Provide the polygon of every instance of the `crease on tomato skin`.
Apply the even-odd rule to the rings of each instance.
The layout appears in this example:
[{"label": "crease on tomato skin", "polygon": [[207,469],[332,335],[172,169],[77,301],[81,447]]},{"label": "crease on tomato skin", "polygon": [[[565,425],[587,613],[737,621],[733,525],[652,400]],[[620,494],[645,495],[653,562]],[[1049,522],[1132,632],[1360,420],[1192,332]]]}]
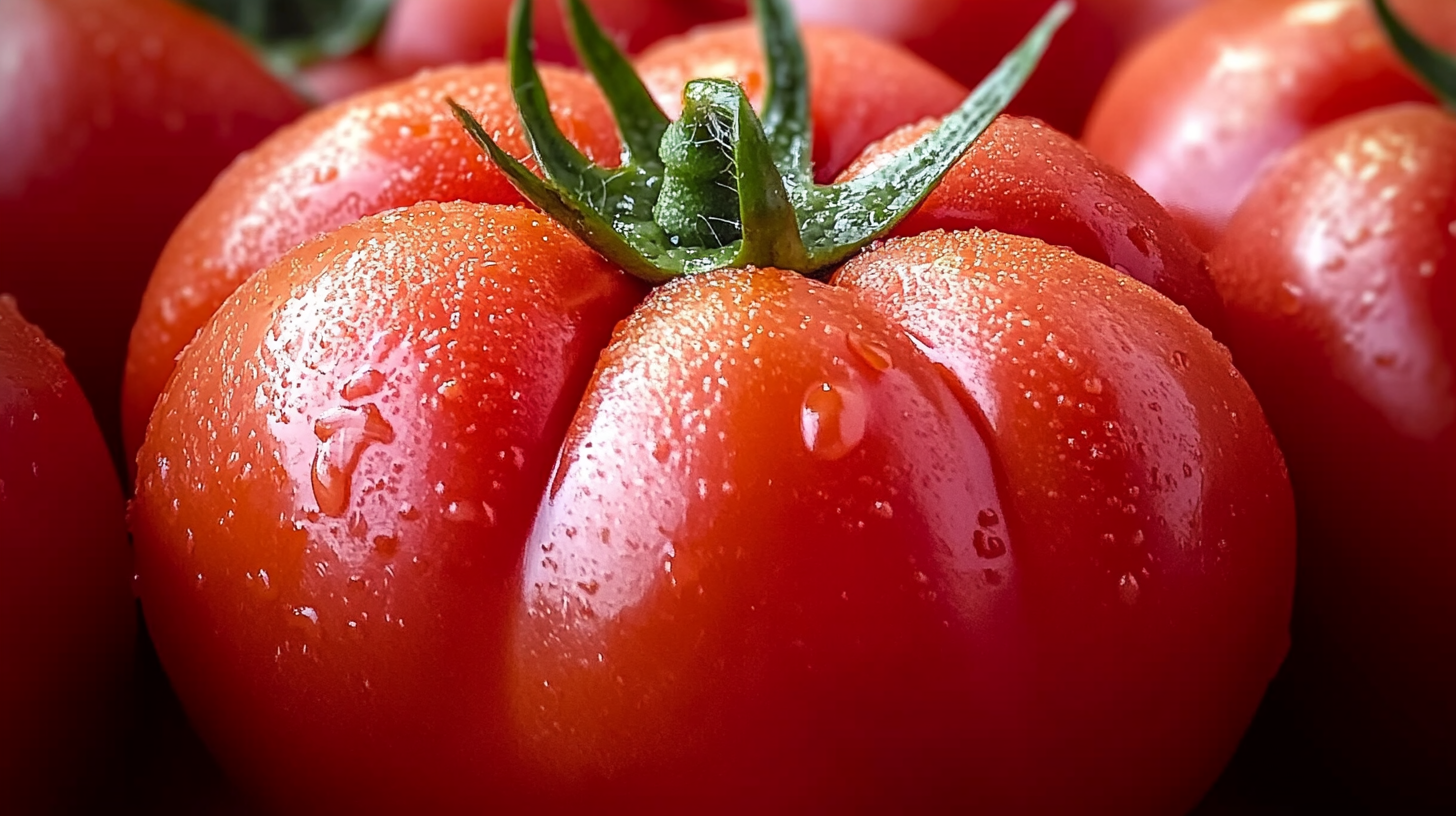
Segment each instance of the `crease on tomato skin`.
[{"label": "crease on tomato skin", "polygon": [[510,771],[498,730],[502,603],[555,452],[610,327],[640,299],[643,289],[533,210],[455,203],[422,205],[369,218],[299,248],[237,290],[184,354],[142,447],[133,519],[143,604],[162,660],[193,723],[236,780],[290,811],[347,799],[366,812],[390,811],[425,795],[442,810],[488,803]]},{"label": "crease on tomato skin", "polygon": [[[1037,641],[1038,700],[1045,715],[1029,729],[1032,747],[1065,771],[1065,783],[1034,792],[1046,813],[1069,809],[1060,792],[1069,789],[1126,813],[1160,813],[1193,806],[1229,757],[1287,650],[1293,579],[1293,508],[1283,462],[1258,406],[1221,345],[1153,291],[1073,254],[1029,239],[972,231],[890,239],[842,267],[833,280],[918,340],[923,352],[952,371],[989,418],[993,450],[1004,465],[1023,572],[1022,590]],[[1119,769],[1138,768],[1139,785],[1119,784]]]},{"label": "crease on tomato skin", "polygon": [[[182,349],[222,303],[249,276],[305,241],[367,215],[424,201],[461,200],[504,205],[524,204],[523,199],[461,130],[443,100],[449,95],[477,114],[505,148],[535,167],[510,94],[506,68],[500,61],[425,72],[313,112],[274,134],[223,172],[177,227],[153,270],[129,344],[124,389],[124,427],[127,451],[134,453],[146,428],[146,421]],[[563,134],[596,161],[613,164],[621,149],[608,106],[591,80],[579,71],[548,66],[541,72]]]},{"label": "crease on tomato skin", "polygon": [[727,811],[764,804],[857,810],[964,801],[1000,802],[1001,791],[976,791],[977,782],[1011,770],[1021,701],[1019,577],[981,430],[933,368],[848,293],[774,269],[696,275],[658,288],[619,331],[567,436],[554,490],[544,497],[530,538],[513,625],[512,710],[517,737],[530,759],[531,786],[563,805],[588,801],[633,811],[669,810],[693,791],[714,790],[704,808]]},{"label": "crease on tomato skin", "polygon": [[[1035,238],[1063,247],[1146,283],[1190,311],[1193,317],[1219,337],[1226,331],[1226,317],[1203,252],[1186,235],[1176,219],[1126,175],[1106,163],[1067,136],[1035,119],[1004,115],[997,118],[922,203],[892,233],[903,237],[936,230],[983,229]],[[868,148],[839,177],[840,182],[874,170],[938,124],[934,118],[901,128]]]}]

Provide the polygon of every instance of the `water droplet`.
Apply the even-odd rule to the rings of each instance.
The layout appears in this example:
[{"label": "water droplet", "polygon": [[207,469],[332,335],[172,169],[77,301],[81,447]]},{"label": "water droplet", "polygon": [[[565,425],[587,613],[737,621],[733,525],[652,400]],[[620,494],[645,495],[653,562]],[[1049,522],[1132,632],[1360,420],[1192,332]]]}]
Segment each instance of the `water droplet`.
[{"label": "water droplet", "polygon": [[1297,285],[1286,281],[1281,284],[1275,295],[1277,307],[1282,314],[1289,316],[1297,315],[1301,310],[1302,304],[1301,300],[1304,294],[1303,289]]},{"label": "water droplet", "polygon": [[339,175],[339,170],[337,166],[329,165],[315,168],[313,176],[313,180],[315,184],[326,184],[337,179]]},{"label": "water droplet", "polygon": [[384,383],[384,374],[374,369],[365,366],[351,376],[343,385],[340,390],[341,395],[344,399],[352,401],[376,394],[382,387]]},{"label": "water droplet", "polygon": [[316,420],[314,429],[318,442],[312,470],[313,492],[321,513],[332,516],[341,515],[348,506],[352,476],[365,449],[373,443],[388,443],[394,440],[394,431],[375,405],[367,404],[361,407],[342,406],[329,410]]},{"label": "water droplet", "polygon": [[995,510],[990,508],[980,510],[977,516],[977,523],[984,527],[993,527],[998,525],[1000,520],[999,516]]},{"label": "water droplet", "polygon": [[1119,581],[1118,594],[1121,601],[1126,605],[1131,606],[1136,604],[1140,595],[1140,586],[1135,576],[1130,573],[1123,574]]},{"label": "water droplet", "polygon": [[877,517],[887,520],[892,519],[894,514],[893,508],[888,501],[876,501],[873,506],[872,511]]},{"label": "water droplet", "polygon": [[393,558],[398,550],[399,543],[397,538],[393,536],[383,535],[379,535],[374,538],[373,543],[374,551],[381,557],[386,559]]},{"label": "water droplet", "polygon": [[983,530],[976,530],[973,535],[973,546],[980,557],[988,560],[998,558],[1004,555],[1006,551],[1005,543],[1000,537],[988,534]]},{"label": "water droplet", "polygon": [[295,616],[306,619],[316,625],[318,622],[318,615],[315,609],[309,606],[301,606],[293,608],[293,612]]},{"label": "water droplet", "polygon": [[876,339],[867,337],[855,332],[849,332],[846,338],[848,348],[857,358],[874,371],[883,372],[893,367],[893,359],[887,345]]},{"label": "water droplet", "polygon": [[659,439],[655,444],[652,452],[654,459],[660,463],[667,463],[670,457],[671,451],[671,447],[667,440],[663,439]]},{"label": "water droplet", "polygon": [[868,411],[864,396],[852,385],[823,382],[810,387],[806,393],[801,408],[801,434],[807,450],[819,458],[832,461],[844,457],[856,447],[864,436]]},{"label": "water droplet", "polygon": [[1084,387],[1087,392],[1092,395],[1100,395],[1103,391],[1103,383],[1100,378],[1094,376],[1085,380]]},{"label": "water droplet", "polygon": [[1427,260],[1420,263],[1418,267],[1418,275],[1423,278],[1430,278],[1435,276],[1438,267],[1434,261]]},{"label": "water droplet", "polygon": [[1185,351],[1179,350],[1175,350],[1171,356],[1171,360],[1174,366],[1180,370],[1186,370],[1190,367],[1191,363],[1190,357]]},{"label": "water droplet", "polygon": [[401,519],[408,521],[413,521],[418,519],[420,515],[419,510],[414,506],[408,503],[402,503],[397,513]]},{"label": "water droplet", "polygon": [[578,581],[576,586],[589,595],[594,595],[600,589],[600,583],[594,579],[586,581]]}]

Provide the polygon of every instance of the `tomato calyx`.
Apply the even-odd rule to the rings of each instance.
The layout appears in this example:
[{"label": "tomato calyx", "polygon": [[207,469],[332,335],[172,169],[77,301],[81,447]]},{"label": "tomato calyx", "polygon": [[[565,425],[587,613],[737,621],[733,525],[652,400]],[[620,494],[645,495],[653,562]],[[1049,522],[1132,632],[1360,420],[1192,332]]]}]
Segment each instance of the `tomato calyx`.
[{"label": "tomato calyx", "polygon": [[532,52],[532,0],[518,0],[513,8],[507,55],[514,98],[543,180],[498,146],[475,117],[452,100],[448,103],[466,130],[525,197],[622,269],[652,284],[725,267],[775,267],[819,277],[891,230],[919,204],[1026,83],[1056,31],[1072,13],[1073,2],[1060,0],[1030,33],[942,124],[879,169],[836,185],[813,183],[808,65],[787,0],[753,0],[762,33],[767,83],[762,115],[757,114],[736,82],[694,79],[684,90],[684,115],[674,123],[661,111],[626,58],[594,21],[583,0],[564,0],[569,31],[584,65],[595,77],[615,115],[624,148],[620,167],[606,168],[591,162],[565,138],[551,115]]},{"label": "tomato calyx", "polygon": [[1392,45],[1420,80],[1429,86],[1449,111],[1456,112],[1456,57],[1443,52],[1413,32],[1389,6],[1388,0],[1372,0],[1380,23]]}]

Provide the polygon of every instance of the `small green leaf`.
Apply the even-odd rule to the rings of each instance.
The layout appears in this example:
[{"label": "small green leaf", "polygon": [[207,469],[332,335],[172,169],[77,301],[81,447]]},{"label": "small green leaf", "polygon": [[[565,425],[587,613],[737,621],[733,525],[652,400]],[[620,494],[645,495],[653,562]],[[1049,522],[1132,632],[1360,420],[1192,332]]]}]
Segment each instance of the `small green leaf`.
[{"label": "small green leaf", "polygon": [[286,75],[296,72],[299,68],[324,59],[352,54],[373,40],[377,35],[394,0],[184,0],[189,4],[218,19],[253,44],[264,56],[274,70]]},{"label": "small green leaf", "polygon": [[768,79],[761,121],[773,150],[776,165],[790,183],[807,184],[812,180],[812,123],[809,93],[809,74],[806,56],[793,14],[787,0],[754,0],[755,15],[761,28],[766,71]]},{"label": "small green leaf", "polygon": [[567,0],[567,18],[569,30],[579,56],[605,95],[613,111],[624,146],[624,163],[634,164],[648,171],[660,170],[661,164],[657,151],[669,121],[656,103],[623,53],[602,30],[582,0]]},{"label": "small green leaf", "polygon": [[733,84],[739,106],[735,123],[735,166],[737,177],[742,228],[742,247],[735,260],[735,265],[769,266],[792,270],[807,269],[809,258],[800,233],[795,209],[785,188],[784,181],[774,164],[771,145],[741,88]]},{"label": "small green leaf", "polygon": [[1428,84],[1447,108],[1456,112],[1456,58],[1441,51],[1415,34],[1393,11],[1386,0],[1372,0],[1381,24],[1396,50],[1423,81]]}]

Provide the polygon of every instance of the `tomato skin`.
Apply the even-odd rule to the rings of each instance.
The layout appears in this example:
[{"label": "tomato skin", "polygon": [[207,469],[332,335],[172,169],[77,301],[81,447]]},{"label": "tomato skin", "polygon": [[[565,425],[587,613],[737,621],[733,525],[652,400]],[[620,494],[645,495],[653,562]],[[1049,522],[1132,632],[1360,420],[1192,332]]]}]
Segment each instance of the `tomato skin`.
[{"label": "tomato skin", "polygon": [[[302,242],[370,214],[427,200],[460,200],[506,204],[521,203],[519,194],[462,130],[443,101],[449,95],[476,114],[504,148],[523,158],[530,153],[510,95],[505,66],[494,63],[429,72],[316,111],[272,137],[227,170],[181,222],[155,267],[133,331],[126,366],[124,416],[127,451],[137,450],[148,418],[182,348],[244,279]],[[620,150],[613,119],[593,82],[578,72],[547,67],[542,72],[559,123],[568,137],[591,157],[611,165]]]},{"label": "tomato skin", "polygon": [[236,39],[195,12],[163,0],[126,0],[102,3],[77,0],[9,0],[0,12],[0,145],[0,242],[7,254],[0,289],[14,294],[27,315],[67,352],[67,362],[88,395],[108,438],[115,437],[124,345],[149,271],[172,228],[210,182],[235,156],[305,109],[291,91],[269,75]]},{"label": "tomato skin", "polygon": [[1456,802],[1456,757],[1449,738],[1456,725],[1450,690],[1456,683],[1456,550],[1456,525],[1450,511],[1456,464],[1456,119],[1432,107],[1406,104],[1342,120],[1309,136],[1269,170],[1235,215],[1212,260],[1214,275],[1229,306],[1231,348],[1266,408],[1289,462],[1300,515],[1300,583],[1292,680],[1327,743],[1379,789],[1379,800],[1395,812],[1436,812]]},{"label": "tomato skin", "polygon": [[[1210,276],[1204,254],[1192,244],[1173,218],[1139,186],[1066,136],[1035,120],[1002,115],[982,134],[920,206],[895,229],[894,235],[908,236],[939,229],[951,231],[976,228],[1032,237],[1060,246],[1140,280],[1190,311],[1193,317],[1219,337],[1224,327],[1223,306]],[[905,148],[938,123],[929,121],[897,131],[869,148],[840,177],[842,181],[869,171]]]},{"label": "tomato skin", "polygon": [[[1364,0],[1221,0],[1198,10],[1152,40],[1118,68],[1095,104],[1084,138],[1087,147],[1129,175],[1182,220],[1190,235],[1205,249],[1211,248],[1266,162],[1316,128],[1362,110],[1405,101],[1431,101],[1431,94],[1412,77],[1388,44]],[[1456,5],[1440,0],[1406,0],[1392,5],[1426,37],[1449,48],[1456,47]]]},{"label": "tomato skin", "polygon": [[20,315],[12,298],[0,295],[0,555],[6,567],[0,574],[0,651],[6,656],[0,667],[0,811],[11,813],[47,812],[80,805],[68,798],[96,785],[107,772],[97,764],[126,723],[125,712],[135,638],[135,610],[130,586],[131,558],[126,542],[121,490],[105,446],[85,398],[64,365],[62,353]]},{"label": "tomato skin", "polygon": [[[958,107],[968,93],[966,88],[903,49],[848,29],[807,25],[801,29],[810,69],[810,99],[814,141],[813,156],[816,177],[826,183],[844,169],[867,145],[898,128],[930,116],[941,116]],[[681,112],[683,88],[691,79],[711,77],[731,78],[739,83],[755,106],[760,103],[766,86],[759,33],[754,23],[745,21],[704,27],[648,48],[634,63],[660,107],[675,119]]]},{"label": "tomato skin", "polygon": [[640,287],[536,212],[454,202],[371,217],[301,247],[237,290],[187,352],[155,415],[142,450],[132,519],[143,608],[159,655],[194,725],[234,778],[284,810],[398,812],[403,804],[443,813],[474,807],[510,774],[498,756],[503,610],[537,498],[545,487],[560,438],[612,327],[640,298]]},{"label": "tomato skin", "polygon": [[999,779],[1015,812],[1175,813],[1189,811],[1226,763],[1284,655],[1294,574],[1293,507],[1282,460],[1257,403],[1220,344],[1151,289],[1072,254],[1026,239],[974,232],[896,238],[846,263],[833,280],[919,342],[983,413],[1007,488],[1003,493],[1019,574],[1015,584],[1025,619],[1035,715],[1021,726],[1028,768],[1057,768],[1057,782],[1038,786]]}]

